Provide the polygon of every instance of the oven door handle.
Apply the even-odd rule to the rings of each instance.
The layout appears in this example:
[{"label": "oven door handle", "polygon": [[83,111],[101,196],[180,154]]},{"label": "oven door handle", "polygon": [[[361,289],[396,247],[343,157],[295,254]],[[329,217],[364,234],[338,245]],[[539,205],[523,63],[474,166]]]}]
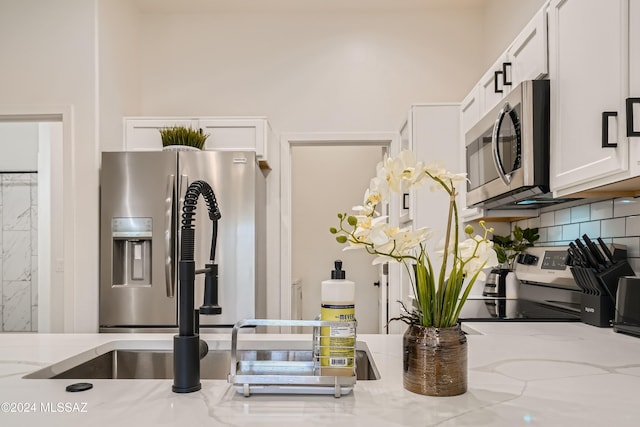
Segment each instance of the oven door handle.
[{"label": "oven door handle", "polygon": [[503,166],[498,147],[498,141],[499,131],[503,121],[506,115],[510,113],[511,108],[508,102],[506,102],[501,109],[497,119],[494,124],[493,128],[492,137],[492,142],[493,162],[497,172],[499,176],[506,185],[510,185],[511,176],[506,174]]}]

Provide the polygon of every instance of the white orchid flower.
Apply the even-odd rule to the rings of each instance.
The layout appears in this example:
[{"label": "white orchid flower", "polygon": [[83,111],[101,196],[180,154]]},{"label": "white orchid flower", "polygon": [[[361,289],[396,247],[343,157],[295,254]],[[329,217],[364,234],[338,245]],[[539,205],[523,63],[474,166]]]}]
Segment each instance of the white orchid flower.
[{"label": "white orchid flower", "polygon": [[[434,260],[429,256],[440,254],[440,271],[445,274],[432,277],[416,276],[412,282],[415,294],[419,300],[418,309],[422,326],[453,326],[457,320],[457,314],[469,293],[460,294],[462,276],[466,279],[478,278],[483,279],[484,273],[482,269],[497,265],[497,255],[486,235],[492,231],[481,220],[480,224],[484,230],[484,236],[476,235],[472,226],[466,226],[463,233],[469,238],[457,244],[458,235],[453,228],[457,222],[455,216],[455,184],[466,180],[466,174],[449,172],[442,164],[417,162],[413,152],[404,149],[394,159],[387,156],[376,166],[376,175],[370,180],[369,187],[365,192],[362,205],[352,207],[357,214],[347,219],[349,226],[345,228],[344,217],[340,215],[340,229],[330,228],[331,233],[337,234],[336,239],[339,243],[347,243],[343,250],[364,249],[374,256],[372,264],[399,262],[405,264],[409,270],[411,264],[429,266],[427,274],[435,274],[430,267]],[[433,189],[444,190],[450,193],[448,225],[438,251],[431,252],[423,243],[434,236],[434,230],[426,227],[415,230],[395,227],[388,223],[388,218],[377,213],[375,207],[389,200],[391,191],[399,194],[423,185],[427,180],[433,185]],[[425,304],[437,304],[441,307],[437,310],[422,311]],[[450,278],[452,268],[456,271],[455,282],[451,287],[447,282]],[[437,292],[444,286],[454,288],[453,292]],[[441,313],[435,318],[434,313]],[[432,269],[437,271],[438,265]],[[448,253],[444,253],[445,246]]]},{"label": "white orchid flower", "polygon": [[365,203],[369,202],[367,201],[378,203],[386,201],[389,199],[389,187],[385,177],[386,175],[382,176],[377,176],[371,179],[368,191],[368,195],[365,191]]},{"label": "white orchid flower", "polygon": [[382,244],[388,240],[388,235],[387,230],[389,226],[387,222],[387,216],[382,216],[373,218],[365,216],[356,216],[358,223],[353,235],[360,242],[365,243]]},{"label": "white orchid flower", "polygon": [[459,257],[465,264],[463,270],[468,276],[473,276],[476,272],[480,271],[478,278],[483,281],[485,275],[482,269],[487,266],[497,265],[498,261],[496,252],[493,248],[493,242],[488,241],[481,236],[477,235],[459,243]]},{"label": "white orchid flower", "polygon": [[422,243],[431,238],[434,231],[427,227],[424,227],[414,231],[409,228],[395,229],[391,231],[390,240],[383,245],[375,247],[378,252],[390,254],[391,256],[398,257],[406,257],[411,256],[419,246]]},{"label": "white orchid flower", "polygon": [[378,165],[377,172],[377,177],[385,180],[390,190],[398,193],[409,189],[414,182],[417,163],[414,154],[408,150],[404,150],[395,158],[385,157],[384,161]]},{"label": "white orchid flower", "polygon": [[376,248],[386,244],[390,241],[390,234],[389,225],[385,223],[375,227],[372,227],[369,234],[369,238],[371,242],[374,246]]}]

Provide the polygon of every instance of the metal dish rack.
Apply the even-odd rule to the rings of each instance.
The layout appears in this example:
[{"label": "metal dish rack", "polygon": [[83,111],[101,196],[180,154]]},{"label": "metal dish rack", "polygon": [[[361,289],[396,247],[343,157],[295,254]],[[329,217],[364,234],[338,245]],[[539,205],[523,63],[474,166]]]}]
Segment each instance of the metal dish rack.
[{"label": "metal dish rack", "polygon": [[[228,382],[234,385],[237,391],[247,397],[254,393],[291,394],[333,394],[336,398],[351,392],[356,381],[356,321],[340,322],[313,320],[293,320],[249,319],[240,321],[234,325],[232,333],[230,371]],[[308,357],[289,357],[285,360],[264,360],[239,358],[239,353],[245,350],[238,350],[238,330],[247,326],[300,326],[313,327],[313,335],[306,352]],[[329,336],[321,335],[322,327],[343,328],[352,328],[353,334],[352,344],[339,346],[339,350],[348,354],[345,358],[347,367],[340,367],[347,375],[326,375],[327,370],[335,369],[337,366],[330,366],[329,356],[324,354],[337,348],[327,344]]]}]

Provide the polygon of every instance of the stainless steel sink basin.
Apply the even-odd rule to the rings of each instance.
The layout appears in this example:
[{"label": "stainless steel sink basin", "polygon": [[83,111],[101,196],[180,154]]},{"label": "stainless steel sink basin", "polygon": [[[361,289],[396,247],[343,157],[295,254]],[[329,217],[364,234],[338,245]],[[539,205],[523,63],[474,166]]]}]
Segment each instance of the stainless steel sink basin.
[{"label": "stainless steel sink basin", "polygon": [[[116,348],[111,350],[98,348],[75,357],[37,371],[24,377],[31,379],[173,379],[173,354],[169,346],[163,345],[161,350],[151,349]],[[238,362],[257,361],[292,361],[301,362],[312,361],[312,350],[303,348],[292,341],[274,342],[264,341],[246,342],[248,348],[238,349]],[[227,379],[230,369],[231,350],[227,349],[210,349],[206,357],[201,360],[201,379]],[[372,380],[379,379],[379,374],[365,342],[356,342],[356,354],[357,380]]]}]

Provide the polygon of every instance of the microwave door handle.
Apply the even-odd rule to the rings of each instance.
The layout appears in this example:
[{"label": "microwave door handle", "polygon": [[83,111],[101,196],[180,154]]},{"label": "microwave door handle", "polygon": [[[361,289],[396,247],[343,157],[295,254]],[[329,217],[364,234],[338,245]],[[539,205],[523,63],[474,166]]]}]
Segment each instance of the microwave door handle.
[{"label": "microwave door handle", "polygon": [[174,213],[175,181],[175,175],[172,174],[167,176],[167,183],[165,203],[165,272],[166,294],[168,298],[173,298],[175,294],[175,263],[173,257],[175,250],[173,225],[174,225],[173,217]]},{"label": "microwave door handle", "polygon": [[504,169],[498,148],[498,139],[500,127],[505,116],[510,112],[511,108],[508,102],[504,104],[504,105],[500,111],[499,115],[493,126],[492,138],[492,142],[493,162],[495,167],[498,174],[507,187],[510,184],[511,177],[505,173]]}]

